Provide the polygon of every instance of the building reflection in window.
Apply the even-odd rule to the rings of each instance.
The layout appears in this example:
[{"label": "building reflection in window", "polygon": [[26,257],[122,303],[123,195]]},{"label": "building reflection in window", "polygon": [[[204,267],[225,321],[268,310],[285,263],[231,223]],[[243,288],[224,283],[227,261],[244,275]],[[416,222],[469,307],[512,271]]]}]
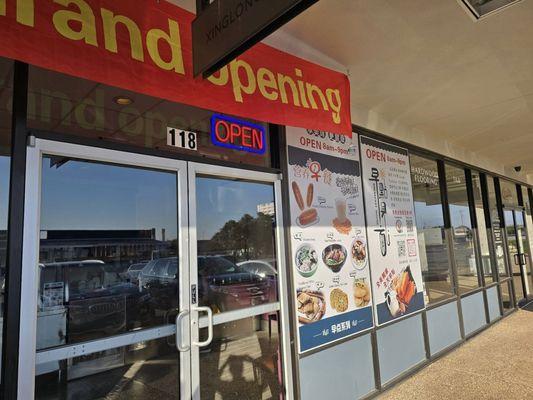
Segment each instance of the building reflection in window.
[{"label": "building reflection in window", "polygon": [[[135,330],[172,323],[178,306],[178,257],[177,176],[175,172],[161,171],[44,155],[42,163],[41,214],[37,328],[37,349],[41,350],[113,336]],[[170,356],[176,348],[165,339],[125,347],[123,346],[65,360],[36,364],[37,386],[37,399],[57,398],[58,374],[70,381],[103,372],[115,371],[102,377],[102,388],[111,383],[117,368],[122,368],[136,360]],[[66,388],[72,397],[88,381],[84,380]],[[93,394],[85,393],[84,398],[104,398],[96,390]]]}]

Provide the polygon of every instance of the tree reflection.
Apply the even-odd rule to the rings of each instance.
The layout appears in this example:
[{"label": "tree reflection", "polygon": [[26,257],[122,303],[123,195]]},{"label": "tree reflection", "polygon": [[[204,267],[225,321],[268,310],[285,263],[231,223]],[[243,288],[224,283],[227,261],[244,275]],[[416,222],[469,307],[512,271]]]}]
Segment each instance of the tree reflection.
[{"label": "tree reflection", "polygon": [[236,262],[253,259],[270,258],[274,256],[273,230],[275,222],[273,217],[259,212],[255,218],[249,214],[244,214],[239,221],[231,220],[227,221],[221,229],[213,235],[205,249],[210,253],[215,253],[231,255]]}]

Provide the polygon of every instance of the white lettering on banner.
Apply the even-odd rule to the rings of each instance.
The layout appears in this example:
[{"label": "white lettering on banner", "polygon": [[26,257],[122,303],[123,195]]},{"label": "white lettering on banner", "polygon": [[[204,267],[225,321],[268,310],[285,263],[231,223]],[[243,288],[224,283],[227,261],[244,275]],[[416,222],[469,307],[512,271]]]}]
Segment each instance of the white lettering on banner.
[{"label": "white lettering on banner", "polygon": [[228,114],[286,125],[295,124],[302,126],[310,124],[323,129],[331,129],[347,134],[351,133],[349,94],[349,80],[345,74],[329,70],[263,44],[257,44],[206,79],[194,79],[192,75],[192,50],[191,25],[195,15],[168,2],[138,1],[64,0],[37,1],[33,0],[0,0],[0,35],[3,39],[0,53],[3,57],[16,59],[38,67],[171,101],[207,109],[214,109]]}]

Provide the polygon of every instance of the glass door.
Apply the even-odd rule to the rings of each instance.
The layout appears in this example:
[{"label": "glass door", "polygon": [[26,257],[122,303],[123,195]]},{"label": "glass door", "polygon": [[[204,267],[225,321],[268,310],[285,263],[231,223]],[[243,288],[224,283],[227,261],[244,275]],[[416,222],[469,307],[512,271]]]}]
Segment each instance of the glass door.
[{"label": "glass door", "polygon": [[526,260],[529,259],[529,255],[525,253],[525,242],[527,239],[524,224],[523,210],[505,209],[504,213],[508,251],[511,268],[511,273],[514,289],[515,305],[526,297],[527,290],[525,276]]},{"label": "glass door", "polygon": [[289,364],[282,355],[281,347],[288,348],[289,332],[281,333],[289,325],[281,319],[282,304],[279,295],[285,281],[284,275],[281,207],[278,203],[280,198],[280,181],[276,175],[194,164],[189,164],[189,206],[191,254],[191,284],[192,302],[201,312],[193,312],[191,337],[193,342],[192,357],[192,391],[194,399],[220,400],[243,399],[284,399],[285,388],[290,385],[290,378],[283,366]]},{"label": "glass door", "polygon": [[524,293],[525,293],[524,297],[527,298],[527,295],[531,293],[532,288],[531,265],[531,257],[529,241],[527,229],[525,223],[525,213],[522,211],[515,211],[515,218],[517,233],[517,237],[521,251],[519,258],[521,269]]},{"label": "glass door", "polygon": [[19,380],[19,399],[95,399],[146,398],[166,400],[190,397],[190,354],[188,322],[189,304],[187,230],[186,193],[186,164],[170,160],[37,139],[36,146],[28,148],[28,171],[26,179],[25,228],[23,268],[21,327],[21,354]]},{"label": "glass door", "polygon": [[280,179],[274,174],[218,167],[37,139],[34,147],[29,147],[26,183],[19,378],[19,399],[107,400],[112,399],[282,399],[292,386],[292,376],[284,366],[290,363],[290,340],[286,301],[278,293],[286,292]]}]

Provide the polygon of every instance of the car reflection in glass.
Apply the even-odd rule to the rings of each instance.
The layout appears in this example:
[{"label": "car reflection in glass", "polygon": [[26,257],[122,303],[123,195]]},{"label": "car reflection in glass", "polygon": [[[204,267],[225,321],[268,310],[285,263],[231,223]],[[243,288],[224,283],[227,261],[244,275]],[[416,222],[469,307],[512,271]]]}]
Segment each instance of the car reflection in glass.
[{"label": "car reflection in glass", "polygon": [[[41,278],[40,313],[56,309],[67,308],[67,324],[66,343],[75,343],[117,334],[136,329],[168,323],[170,314],[176,311],[178,304],[178,257],[170,257],[134,264],[121,273],[114,267],[99,260],[89,260],[40,264]],[[222,256],[198,256],[198,295],[200,304],[211,306],[215,312],[224,312],[277,301],[277,274],[273,260],[250,260],[236,264]]]},{"label": "car reflection in glass", "polygon": [[202,305],[208,305],[212,308],[214,312],[222,312],[235,310],[260,305],[270,301],[272,290],[275,298],[276,288],[266,274],[264,276],[256,271],[245,268],[236,264],[222,256],[198,256],[198,273],[199,303]]},{"label": "car reflection in glass", "polygon": [[178,280],[177,276],[178,268],[178,261],[177,257],[171,257],[152,260],[147,263],[138,275],[138,283],[139,291],[148,295],[148,300],[154,321],[159,321],[161,324],[168,323],[168,316],[170,312],[175,312],[178,306]]},{"label": "car reflection in glass", "polygon": [[244,270],[261,277],[267,279],[269,283],[268,298],[269,303],[277,301],[277,284],[278,276],[276,264],[276,259],[259,259],[257,260],[250,260],[237,263],[238,266]]},{"label": "car reflection in glass", "polygon": [[138,279],[141,272],[146,265],[147,265],[148,261],[144,261],[144,262],[135,263],[130,265],[127,270],[126,273],[127,279],[131,282],[135,284],[138,284]]},{"label": "car reflection in glass", "polygon": [[[276,301],[275,270],[271,265],[259,260],[259,267],[252,268],[252,263],[245,266],[239,266],[222,256],[198,256],[198,288],[199,304],[211,306],[214,312],[229,311],[262,304],[271,301]],[[159,306],[165,304],[170,308],[171,298],[176,298],[176,289],[177,257],[152,260],[143,268],[138,277],[139,288],[143,292],[149,292],[151,301],[156,301]]]}]

